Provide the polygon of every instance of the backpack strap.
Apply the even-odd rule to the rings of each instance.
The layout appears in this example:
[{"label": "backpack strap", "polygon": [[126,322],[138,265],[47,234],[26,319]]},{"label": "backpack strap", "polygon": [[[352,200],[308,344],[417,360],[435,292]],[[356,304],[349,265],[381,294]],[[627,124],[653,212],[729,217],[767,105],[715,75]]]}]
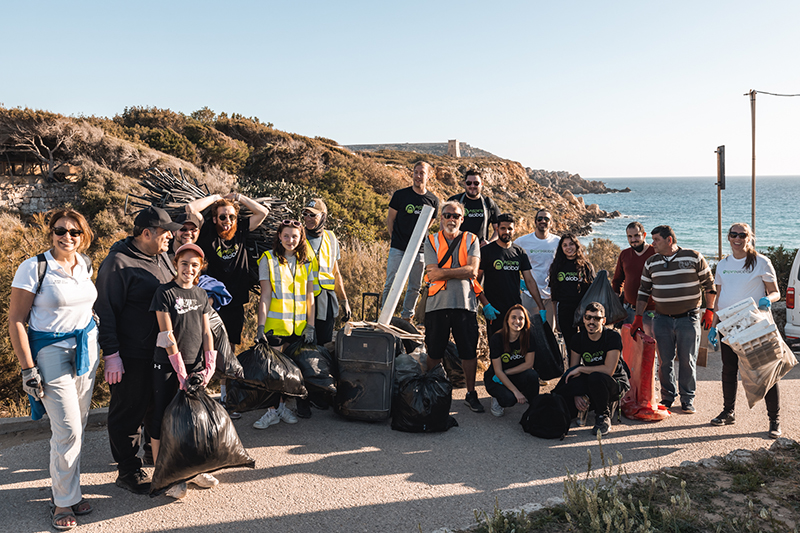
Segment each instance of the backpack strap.
[{"label": "backpack strap", "polygon": [[40,293],[42,285],[43,280],[45,276],[47,268],[47,261],[44,253],[39,253],[41,254],[37,254],[37,267],[38,283],[35,295],[37,295]]}]

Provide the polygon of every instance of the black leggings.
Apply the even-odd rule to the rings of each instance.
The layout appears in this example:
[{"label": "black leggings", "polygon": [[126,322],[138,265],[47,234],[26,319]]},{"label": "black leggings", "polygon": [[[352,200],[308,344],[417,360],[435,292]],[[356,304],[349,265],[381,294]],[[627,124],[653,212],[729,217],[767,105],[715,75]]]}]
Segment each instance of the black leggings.
[{"label": "black leggings", "polygon": [[[518,390],[523,394],[530,404],[535,401],[539,393],[539,377],[535,370],[531,369],[525,371],[507,376]],[[503,384],[492,380],[495,375],[493,368],[484,373],[484,383],[486,390],[492,397],[496,398],[501,407],[511,407],[518,403],[514,394]]]},{"label": "black leggings", "polygon": [[[161,440],[161,429],[163,417],[167,408],[179,390],[179,384],[177,375],[169,362],[165,363],[154,362],[152,371],[153,379],[153,413],[148,431],[152,439]],[[203,358],[198,358],[197,362],[189,368],[187,368],[187,375],[204,370]]]},{"label": "black leggings", "polygon": [[578,327],[573,325],[575,312],[579,305],[579,303],[570,303],[558,302],[557,307],[558,325],[561,332],[568,351],[568,356],[571,351],[573,339],[578,332]]},{"label": "black leggings", "polygon": [[[734,411],[738,385],[738,356],[728,344],[720,342],[721,347],[722,369],[722,376],[723,406],[724,410],[732,412]],[[780,402],[778,384],[777,383],[768,390],[764,398],[768,414],[769,420],[778,420],[780,407]]]},{"label": "black leggings", "polygon": [[579,396],[589,396],[591,407],[594,411],[596,416],[610,416],[610,405],[619,398],[620,391],[618,382],[611,376],[602,372],[593,372],[589,374],[581,374],[572,377],[566,383],[563,376],[553,392],[565,397],[568,407],[573,418],[577,417],[578,411],[573,398]]}]

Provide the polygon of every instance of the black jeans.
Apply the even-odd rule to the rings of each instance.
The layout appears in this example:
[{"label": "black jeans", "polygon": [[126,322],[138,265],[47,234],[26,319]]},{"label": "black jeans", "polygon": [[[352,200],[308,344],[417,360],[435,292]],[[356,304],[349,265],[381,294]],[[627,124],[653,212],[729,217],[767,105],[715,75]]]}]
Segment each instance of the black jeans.
[{"label": "black jeans", "polygon": [[[725,343],[720,342],[721,347],[722,369],[723,410],[734,412],[738,384],[738,357],[731,347]],[[780,402],[778,384],[777,383],[768,390],[764,398],[768,414],[769,420],[778,420],[780,407]]]},{"label": "black jeans", "polygon": [[573,398],[579,396],[589,396],[591,407],[594,411],[596,416],[610,416],[610,405],[619,398],[620,391],[618,382],[611,376],[602,372],[591,372],[593,373],[574,376],[566,383],[563,376],[553,392],[565,396],[570,413],[573,418],[577,417],[578,411]]},{"label": "black jeans", "polygon": [[124,373],[120,382],[109,387],[111,394],[108,413],[108,432],[112,455],[117,464],[118,471],[123,475],[136,471],[143,465],[137,454],[139,447],[139,429],[144,421],[146,428],[151,426],[153,391],[152,383],[153,373],[153,363],[151,359],[122,358]]},{"label": "black jeans", "polygon": [[[519,373],[508,375],[507,376],[518,390],[523,394],[530,404],[535,401],[539,393],[539,377],[535,370],[529,369]],[[492,397],[496,398],[501,407],[510,407],[517,404],[517,400],[514,394],[504,385],[493,380],[495,374],[492,368],[484,374],[484,383],[486,390]]]},{"label": "black jeans", "polygon": [[335,323],[334,310],[332,303],[333,298],[329,296],[327,300],[328,304],[325,319],[315,318],[315,328],[317,339],[317,345],[323,345],[332,340],[332,337]]},{"label": "black jeans", "polygon": [[570,303],[558,302],[557,308],[558,324],[568,351],[568,357],[571,352],[573,337],[577,334],[579,329],[577,326],[573,326],[575,312],[579,305],[579,302],[575,303]]}]

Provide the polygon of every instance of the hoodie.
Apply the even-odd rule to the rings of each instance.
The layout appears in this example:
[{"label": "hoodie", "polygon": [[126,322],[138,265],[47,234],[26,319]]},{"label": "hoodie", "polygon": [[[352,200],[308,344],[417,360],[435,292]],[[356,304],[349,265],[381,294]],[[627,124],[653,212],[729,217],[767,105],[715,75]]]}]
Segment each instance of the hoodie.
[{"label": "hoodie", "polygon": [[152,257],[136,248],[133,236],[114,243],[99,269],[96,283],[98,298],[94,306],[100,322],[98,340],[104,354],[112,354],[118,351],[123,359],[130,358],[152,360],[157,336],[159,330],[155,314],[149,310],[154,293],[159,286],[172,280],[175,272],[165,252]]}]

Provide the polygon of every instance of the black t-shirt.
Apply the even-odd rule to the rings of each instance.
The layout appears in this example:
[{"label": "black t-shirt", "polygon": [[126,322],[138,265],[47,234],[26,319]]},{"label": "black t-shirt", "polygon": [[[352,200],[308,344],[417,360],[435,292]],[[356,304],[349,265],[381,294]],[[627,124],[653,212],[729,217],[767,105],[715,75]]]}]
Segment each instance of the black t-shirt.
[{"label": "black t-shirt", "polygon": [[207,220],[201,229],[198,239],[197,244],[203,249],[208,266],[206,274],[222,282],[235,300],[248,299],[250,288],[254,282],[249,273],[249,258],[246,248],[246,242],[249,235],[249,218],[240,217],[237,222],[237,229],[231,241],[225,241],[218,235],[215,225],[211,219]]},{"label": "black t-shirt", "polygon": [[567,305],[573,304],[577,305],[590,285],[590,283],[582,274],[575,260],[567,260],[558,270],[555,277],[550,275],[551,298],[555,301],[561,302]]},{"label": "black t-shirt", "polygon": [[[423,195],[416,194],[411,186],[394,192],[390,201],[389,206],[397,211],[393,226],[391,238],[391,248],[405,251],[424,204],[429,205],[435,209],[432,219],[436,218],[439,205],[439,200],[432,192],[428,191]],[[424,251],[421,244],[420,252]]]},{"label": "black t-shirt", "polygon": [[[503,346],[502,331],[494,334],[489,341],[490,357],[492,360],[500,358],[502,366],[504,372],[525,362],[525,353],[520,353],[520,340],[509,343],[509,349],[507,352]],[[527,352],[535,352],[535,340],[532,331],[529,331],[529,336]],[[487,372],[495,375],[493,364]]]},{"label": "black t-shirt", "polygon": [[[465,209],[464,218],[460,228],[463,231],[468,231],[477,235],[484,241],[488,241],[492,234],[492,224],[496,224],[500,211],[496,203],[490,198],[482,196],[476,199],[470,199],[464,192],[453,196],[448,199],[457,201],[463,204]],[[488,220],[486,223],[485,231],[481,232],[487,211],[488,213]],[[484,210],[484,200],[485,202],[486,212]]]},{"label": "black t-shirt", "polygon": [[483,287],[487,298],[491,304],[503,314],[514,305],[521,303],[520,284],[521,272],[532,270],[526,251],[514,243],[507,249],[499,245],[496,240],[481,248],[481,255],[480,268],[483,272]]},{"label": "black t-shirt", "polygon": [[605,328],[600,338],[596,341],[591,340],[587,332],[583,330],[573,337],[570,349],[580,355],[579,364],[590,367],[603,365],[609,351],[620,350],[620,356],[616,368],[612,377],[619,383],[621,389],[626,390],[630,389],[628,370],[622,356],[622,340],[620,334],[613,330]]},{"label": "black t-shirt", "polygon": [[[150,307],[151,312],[161,311],[169,313],[178,349],[181,353],[186,367],[189,368],[196,363],[202,354],[203,328],[203,316],[211,311],[207,293],[196,285],[188,290],[180,287],[173,281],[159,287],[156,291]],[[155,347],[154,362],[169,364],[167,353],[164,348]]]}]

